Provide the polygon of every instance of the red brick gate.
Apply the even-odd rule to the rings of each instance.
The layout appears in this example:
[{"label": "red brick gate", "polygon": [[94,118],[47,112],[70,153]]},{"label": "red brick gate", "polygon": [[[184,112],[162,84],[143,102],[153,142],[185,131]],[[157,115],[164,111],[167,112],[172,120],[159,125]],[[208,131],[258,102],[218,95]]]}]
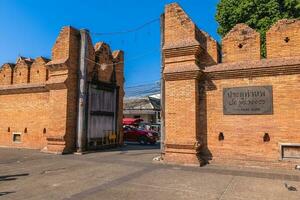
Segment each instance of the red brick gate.
[{"label": "red brick gate", "polygon": [[178,4],[174,3],[166,6],[163,30],[163,58],[164,66],[163,73],[165,89],[165,124],[164,157],[167,162],[188,163],[197,164],[211,162],[238,165],[283,166],[294,167],[300,157],[300,100],[300,20],[292,19],[283,19],[274,24],[269,30],[266,38],[267,58],[262,59],[260,55],[260,34],[245,24],[237,24],[222,40],[222,49],[218,42],[197,27]]}]

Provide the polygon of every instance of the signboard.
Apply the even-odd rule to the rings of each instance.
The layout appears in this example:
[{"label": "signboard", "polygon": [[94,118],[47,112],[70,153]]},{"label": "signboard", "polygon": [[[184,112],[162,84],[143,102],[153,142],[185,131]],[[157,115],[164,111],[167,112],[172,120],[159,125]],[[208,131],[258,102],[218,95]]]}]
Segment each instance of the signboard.
[{"label": "signboard", "polygon": [[248,87],[223,88],[223,113],[226,115],[268,115],[273,114],[273,95],[272,86],[250,86]]}]

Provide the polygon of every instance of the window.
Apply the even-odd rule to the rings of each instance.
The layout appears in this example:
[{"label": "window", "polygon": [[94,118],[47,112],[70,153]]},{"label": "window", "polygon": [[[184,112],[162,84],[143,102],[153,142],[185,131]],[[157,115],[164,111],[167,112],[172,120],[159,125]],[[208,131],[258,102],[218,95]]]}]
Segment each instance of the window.
[{"label": "window", "polygon": [[21,134],[19,133],[13,133],[13,142],[18,143],[22,142],[21,141]]}]

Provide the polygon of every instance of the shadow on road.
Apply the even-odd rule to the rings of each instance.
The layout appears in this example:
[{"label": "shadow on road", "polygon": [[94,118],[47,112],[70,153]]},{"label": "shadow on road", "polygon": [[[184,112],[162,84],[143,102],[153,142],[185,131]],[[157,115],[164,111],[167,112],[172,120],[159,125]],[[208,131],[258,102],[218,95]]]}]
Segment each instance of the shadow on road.
[{"label": "shadow on road", "polygon": [[158,143],[152,145],[150,144],[140,144],[137,142],[125,142],[123,146],[108,148],[101,149],[95,150],[90,150],[89,153],[98,152],[115,152],[119,151],[124,152],[133,151],[137,151],[142,150],[140,151],[151,150],[155,150],[159,151],[160,149],[160,142],[156,142]]},{"label": "shadow on road", "polygon": [[125,142],[124,146],[122,147],[121,148],[121,149],[132,150],[155,150],[155,149],[159,150],[160,148],[160,143],[157,143],[153,145],[149,144],[143,145],[138,143],[132,142]]},{"label": "shadow on road", "polygon": [[0,197],[6,195],[13,193],[15,193],[15,191],[10,191],[8,192],[0,192]]},{"label": "shadow on road", "polygon": [[[24,173],[22,174],[18,174],[8,175],[0,176],[0,181],[10,181],[17,180],[18,177],[28,176],[30,174],[28,173]],[[1,192],[0,190],[0,197],[3,196],[13,193],[15,193],[15,191],[9,191]]]},{"label": "shadow on road", "polygon": [[24,174],[20,174],[10,175],[0,176],[0,181],[10,181],[15,180],[18,178],[16,177],[27,176],[30,174],[26,173],[22,173]]}]

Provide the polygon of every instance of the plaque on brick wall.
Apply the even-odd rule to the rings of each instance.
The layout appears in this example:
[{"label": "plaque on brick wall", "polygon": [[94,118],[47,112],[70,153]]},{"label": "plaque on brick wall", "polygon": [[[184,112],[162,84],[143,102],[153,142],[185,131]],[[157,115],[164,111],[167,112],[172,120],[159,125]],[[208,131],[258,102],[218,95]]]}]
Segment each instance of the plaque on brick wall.
[{"label": "plaque on brick wall", "polygon": [[273,114],[273,95],[272,86],[251,86],[247,87],[243,87],[225,88],[223,90],[223,113],[226,115],[268,115]]}]

